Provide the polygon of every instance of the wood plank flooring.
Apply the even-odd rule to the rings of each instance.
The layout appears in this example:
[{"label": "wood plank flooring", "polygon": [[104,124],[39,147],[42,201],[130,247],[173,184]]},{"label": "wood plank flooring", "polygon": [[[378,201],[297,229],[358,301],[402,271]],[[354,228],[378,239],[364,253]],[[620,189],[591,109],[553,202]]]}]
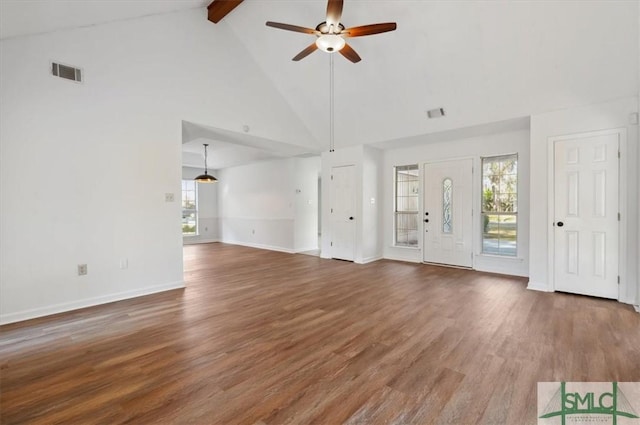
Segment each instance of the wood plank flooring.
[{"label": "wood plank flooring", "polygon": [[326,424],[330,425],[401,424],[536,424],[536,383],[540,381],[640,381],[640,316],[631,307],[617,302],[558,293],[552,294],[526,291],[526,279],[432,266],[382,260],[366,265],[218,244],[185,246],[185,275],[187,288],[0,327],[0,423],[5,424]]}]

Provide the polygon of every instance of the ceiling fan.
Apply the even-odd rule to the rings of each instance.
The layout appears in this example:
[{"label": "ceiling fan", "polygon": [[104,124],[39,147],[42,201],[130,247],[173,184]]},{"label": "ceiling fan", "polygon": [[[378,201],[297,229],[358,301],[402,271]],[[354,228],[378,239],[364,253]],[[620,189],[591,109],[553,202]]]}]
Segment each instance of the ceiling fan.
[{"label": "ceiling fan", "polygon": [[354,63],[360,62],[361,58],[350,45],[346,43],[345,38],[365,36],[387,32],[395,30],[397,26],[395,22],[373,24],[355,27],[347,28],[340,22],[343,8],[343,0],[328,0],[326,18],[326,20],[317,25],[315,29],[270,21],[266,22],[267,26],[285,30],[314,35],[318,38],[309,46],[296,55],[292,60],[298,61],[309,55],[319,48],[324,51],[330,53],[339,52],[346,58]]}]

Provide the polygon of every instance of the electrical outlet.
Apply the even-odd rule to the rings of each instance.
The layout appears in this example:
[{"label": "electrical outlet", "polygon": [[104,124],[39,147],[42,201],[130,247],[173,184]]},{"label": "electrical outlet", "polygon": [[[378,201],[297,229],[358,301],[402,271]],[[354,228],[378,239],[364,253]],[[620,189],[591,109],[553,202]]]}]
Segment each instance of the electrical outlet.
[{"label": "electrical outlet", "polygon": [[255,235],[255,229],[252,229],[252,234]]},{"label": "electrical outlet", "polygon": [[87,275],[88,271],[88,269],[87,264],[79,264],[77,267],[78,275],[80,276]]},{"label": "electrical outlet", "polygon": [[120,269],[124,269],[123,270],[128,268],[128,259],[126,258],[122,258],[120,261]]},{"label": "electrical outlet", "polygon": [[175,199],[174,194],[175,193],[165,193],[165,202],[174,202]]}]

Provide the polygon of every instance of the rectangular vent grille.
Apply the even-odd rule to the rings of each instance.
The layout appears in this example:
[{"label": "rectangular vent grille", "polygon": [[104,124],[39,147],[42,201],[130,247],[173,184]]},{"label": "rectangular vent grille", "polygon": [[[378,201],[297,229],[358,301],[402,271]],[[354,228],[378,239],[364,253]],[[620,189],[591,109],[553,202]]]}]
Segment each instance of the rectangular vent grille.
[{"label": "rectangular vent grille", "polygon": [[436,118],[445,116],[445,112],[443,108],[439,108],[435,109],[429,110],[427,112],[428,118]]},{"label": "rectangular vent grille", "polygon": [[52,75],[62,78],[78,82],[82,82],[82,73],[81,69],[61,64],[53,62],[52,65]]}]

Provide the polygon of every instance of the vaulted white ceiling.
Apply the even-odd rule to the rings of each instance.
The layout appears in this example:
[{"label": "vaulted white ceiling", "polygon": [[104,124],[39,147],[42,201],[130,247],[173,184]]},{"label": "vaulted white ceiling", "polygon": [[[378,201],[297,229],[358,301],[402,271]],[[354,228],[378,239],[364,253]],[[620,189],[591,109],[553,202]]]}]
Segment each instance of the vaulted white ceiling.
[{"label": "vaulted white ceiling", "polygon": [[[638,94],[638,3],[633,1],[491,1],[345,0],[342,22],[347,26],[394,21],[399,27],[393,32],[348,40],[363,59],[356,65],[335,54],[336,147],[372,143],[385,148],[430,138],[424,135],[440,135],[463,128],[475,129],[491,123],[512,121],[518,125],[532,114]],[[267,20],[312,27],[324,20],[326,0],[247,0],[225,18],[210,35],[241,42],[258,69],[295,112],[317,143],[316,151],[327,150],[329,137],[329,54],[318,51],[298,63],[290,59],[314,40],[312,36],[265,27]],[[1,34],[3,38],[97,24],[197,7],[205,8],[208,1],[192,0],[142,1],[138,0],[107,0],[86,2],[54,0],[23,1],[1,0]],[[446,110],[446,117],[428,120],[426,110],[441,107]],[[193,19],[206,19],[204,14],[193,14]]]},{"label": "vaulted white ceiling", "polygon": [[[625,1],[552,1],[535,2],[491,1],[421,1],[385,0],[367,1],[345,0],[342,22],[347,26],[390,21],[399,23],[395,32],[348,40],[364,59],[356,65],[335,54],[336,146],[379,142],[521,117],[540,112],[630,95],[638,92],[638,3]],[[260,67],[281,92],[318,140],[328,140],[329,55],[318,51],[300,62],[292,62],[291,58],[310,43],[314,37],[265,27],[264,22],[270,20],[312,27],[324,19],[325,1],[264,1],[245,4],[224,22],[240,38]],[[425,110],[445,107],[446,117],[428,121]]]},{"label": "vaulted white ceiling", "polygon": [[0,39],[51,32],[59,30],[97,25],[111,22],[160,14],[191,8],[204,7],[209,3],[205,0],[93,0],[89,1],[69,0],[1,0],[0,5]]}]

